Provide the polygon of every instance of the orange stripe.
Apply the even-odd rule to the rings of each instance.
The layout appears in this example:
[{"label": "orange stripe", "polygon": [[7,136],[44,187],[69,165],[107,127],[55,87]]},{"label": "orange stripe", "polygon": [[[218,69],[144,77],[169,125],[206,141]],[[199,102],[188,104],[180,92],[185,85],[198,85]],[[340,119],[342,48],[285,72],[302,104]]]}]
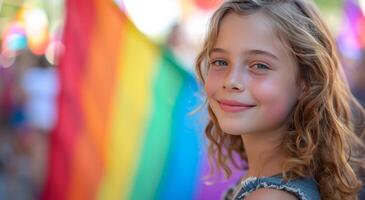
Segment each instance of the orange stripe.
[{"label": "orange stripe", "polygon": [[153,109],[152,99],[154,82],[159,69],[157,65],[161,55],[160,48],[143,35],[128,19],[125,15],[120,15],[127,24],[123,31],[124,36],[121,42],[123,49],[120,53],[119,60],[121,70],[118,75],[118,80],[116,96],[113,102],[113,116],[110,124],[111,130],[111,139],[108,144],[109,144],[108,162],[105,176],[102,181],[99,194],[97,199],[129,199],[137,169],[147,128]]},{"label": "orange stripe", "polygon": [[88,54],[88,60],[84,69],[85,77],[81,86],[81,100],[86,123],[85,128],[77,145],[75,150],[71,173],[70,192],[67,199],[75,199],[79,200],[88,199],[94,199],[97,195],[100,182],[104,172],[106,159],[106,151],[109,129],[108,124],[110,121],[111,101],[113,98],[118,70],[117,61],[118,63],[119,47],[123,23],[118,12],[120,12],[112,0],[94,0],[89,3],[94,3],[95,7],[95,24],[92,32],[90,48]]}]

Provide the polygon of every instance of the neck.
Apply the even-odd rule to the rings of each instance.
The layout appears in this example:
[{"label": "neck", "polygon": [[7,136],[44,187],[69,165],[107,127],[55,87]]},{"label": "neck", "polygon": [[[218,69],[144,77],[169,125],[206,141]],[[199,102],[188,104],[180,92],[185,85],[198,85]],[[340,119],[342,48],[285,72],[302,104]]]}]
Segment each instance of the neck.
[{"label": "neck", "polygon": [[246,175],[246,177],[252,176],[256,177],[267,176],[271,176],[282,172],[282,166],[285,156],[283,152],[280,147],[281,142],[285,131],[283,130],[276,130],[275,132],[259,133],[247,133],[241,135],[247,156],[249,169]]}]

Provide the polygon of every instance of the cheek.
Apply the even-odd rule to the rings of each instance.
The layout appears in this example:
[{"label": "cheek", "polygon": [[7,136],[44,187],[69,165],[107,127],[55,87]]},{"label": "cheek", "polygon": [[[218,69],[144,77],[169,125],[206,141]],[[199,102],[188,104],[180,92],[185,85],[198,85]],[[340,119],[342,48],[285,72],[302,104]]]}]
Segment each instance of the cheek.
[{"label": "cheek", "polygon": [[215,94],[222,86],[224,79],[224,77],[222,73],[209,71],[205,81],[205,90],[208,96],[211,96]]},{"label": "cheek", "polygon": [[261,81],[251,85],[252,96],[257,100],[261,107],[265,111],[265,115],[270,118],[282,118],[288,115],[291,111],[298,98],[298,91],[293,82],[289,81],[285,82],[285,81],[272,80],[268,79],[268,80]]}]

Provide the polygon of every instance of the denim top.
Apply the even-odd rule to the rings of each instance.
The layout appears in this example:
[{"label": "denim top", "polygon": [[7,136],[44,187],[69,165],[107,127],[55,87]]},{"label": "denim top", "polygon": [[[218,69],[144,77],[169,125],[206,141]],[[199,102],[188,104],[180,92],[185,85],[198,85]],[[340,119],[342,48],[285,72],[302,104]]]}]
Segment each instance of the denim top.
[{"label": "denim top", "polygon": [[275,176],[255,178],[257,177],[250,177],[244,180],[234,188],[230,188],[226,193],[223,199],[226,200],[242,200],[252,192],[261,188],[265,188],[281,190],[291,193],[295,196],[300,200],[320,200],[320,196],[316,181],[312,178],[308,177],[309,178],[300,178],[292,180],[285,182],[280,174]]}]

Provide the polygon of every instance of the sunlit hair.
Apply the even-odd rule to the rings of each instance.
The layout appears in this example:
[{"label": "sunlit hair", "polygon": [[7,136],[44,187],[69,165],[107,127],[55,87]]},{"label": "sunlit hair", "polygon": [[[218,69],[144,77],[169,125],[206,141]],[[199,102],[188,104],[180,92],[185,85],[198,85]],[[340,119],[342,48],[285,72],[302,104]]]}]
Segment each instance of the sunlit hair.
[{"label": "sunlit hair", "polygon": [[[355,173],[363,167],[361,157],[363,146],[361,139],[364,131],[364,110],[353,96],[345,79],[341,64],[338,58],[338,54],[330,32],[320,17],[316,8],[309,0],[230,0],[224,2],[213,15],[203,47],[196,60],[196,68],[198,76],[204,85],[209,65],[209,56],[217,38],[222,19],[229,13],[234,13],[240,15],[249,15],[258,12],[264,13],[272,23],[279,38],[287,48],[291,55],[296,58],[299,69],[298,80],[305,84],[304,93],[291,112],[288,122],[289,129],[280,147],[290,156],[284,163],[283,175],[286,180],[300,177],[313,176],[317,181],[322,199],[338,200],[343,199],[357,199],[357,193],[361,186],[361,182]],[[232,173],[229,162],[238,167],[243,166],[233,158],[235,153],[239,154],[242,160],[247,160],[243,143],[240,136],[225,134],[219,126],[216,117],[208,104],[208,110],[210,118],[205,130],[206,136],[209,140],[209,153],[213,172],[222,169],[228,177]]]}]

